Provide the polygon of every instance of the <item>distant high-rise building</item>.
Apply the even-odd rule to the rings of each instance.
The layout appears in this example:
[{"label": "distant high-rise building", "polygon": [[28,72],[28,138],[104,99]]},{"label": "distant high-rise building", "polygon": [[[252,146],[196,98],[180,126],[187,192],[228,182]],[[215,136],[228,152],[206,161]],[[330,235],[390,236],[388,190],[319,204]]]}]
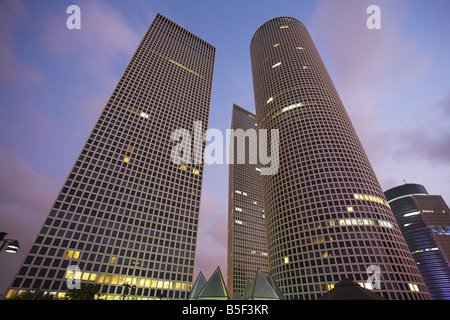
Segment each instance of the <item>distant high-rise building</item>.
[{"label": "distant high-rise building", "polygon": [[[68,281],[74,286],[78,281],[100,285],[100,296],[109,299],[121,298],[127,283],[130,287],[126,294],[127,298],[142,299],[164,296],[170,298],[186,298],[192,286],[203,172],[203,163],[174,164],[170,154],[177,142],[171,140],[171,133],[180,127],[193,132],[194,121],[201,121],[205,131],[208,124],[215,55],[215,48],[201,39],[158,13],[154,19],[103,110],[56,198],[23,263],[12,281],[7,296],[11,297],[23,291],[37,289],[62,297],[68,289]],[[204,142],[194,147],[203,151]]]},{"label": "distant high-rise building", "polygon": [[[262,194],[262,183],[259,165],[249,160],[249,140],[239,151],[245,151],[245,161],[241,165],[238,160],[238,141],[234,145],[234,150],[229,150],[233,160],[229,167],[229,194],[228,217],[228,252],[227,285],[229,294],[239,293],[243,298],[248,279],[253,278],[258,269],[267,276],[268,269],[267,244],[263,201]],[[240,130],[244,132],[257,129],[256,118],[254,114],[234,104],[232,113],[231,130]]]},{"label": "distant high-rise building", "polygon": [[[279,168],[276,174],[263,176],[263,193],[268,242],[269,270],[287,299],[318,299],[343,278],[348,278],[369,288],[388,299],[431,299],[364,150],[321,58],[305,26],[295,18],[279,17],[264,23],[253,36],[250,47],[256,114],[259,129],[279,129]],[[376,276],[380,277],[379,281],[372,281]]]},{"label": "distant high-rise building", "polygon": [[417,184],[405,184],[385,191],[386,196],[405,239],[427,287],[433,299],[450,300],[450,211],[447,205],[441,196],[437,195],[428,195],[424,186]]}]

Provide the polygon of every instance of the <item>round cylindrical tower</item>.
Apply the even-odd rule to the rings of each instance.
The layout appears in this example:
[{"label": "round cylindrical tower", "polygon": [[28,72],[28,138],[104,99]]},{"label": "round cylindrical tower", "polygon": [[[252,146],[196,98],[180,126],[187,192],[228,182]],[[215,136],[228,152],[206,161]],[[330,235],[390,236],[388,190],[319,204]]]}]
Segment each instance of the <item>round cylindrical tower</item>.
[{"label": "round cylindrical tower", "polygon": [[[389,299],[430,299],[429,295],[400,231],[366,154],[321,58],[305,26],[295,18],[281,17],[270,20],[262,25],[253,36],[250,48],[258,129],[279,129],[279,168],[276,174],[263,176],[263,185],[270,271],[287,299],[317,299],[329,290],[343,278],[349,278]],[[418,291],[411,291],[409,284],[413,284]],[[375,275],[371,270],[379,270],[376,282]]]}]

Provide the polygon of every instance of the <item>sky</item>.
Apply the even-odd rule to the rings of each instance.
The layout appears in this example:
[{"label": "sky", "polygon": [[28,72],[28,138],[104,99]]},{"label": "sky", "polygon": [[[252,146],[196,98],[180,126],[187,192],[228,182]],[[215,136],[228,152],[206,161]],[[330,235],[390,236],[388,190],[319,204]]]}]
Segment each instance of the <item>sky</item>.
[{"label": "sky", "polygon": [[[383,190],[407,183],[423,184],[430,194],[442,195],[448,205],[450,197],[450,1],[446,0],[330,0],[257,0],[223,1],[211,0],[99,0],[0,0],[0,232],[8,232],[8,239],[17,239],[22,247],[17,254],[0,253],[0,294],[4,292],[18,269],[98,117],[128,63],[154,17],[160,13],[216,47],[216,55],[209,127],[225,131],[230,125],[233,102],[254,113],[254,100],[249,48],[252,36],[263,23],[275,17],[286,16],[297,18],[306,25],[326,66],[370,160]],[[226,276],[227,237],[228,169],[226,164],[205,165],[201,203],[195,275],[201,270],[208,279],[218,265]],[[81,8],[81,30],[66,28],[67,7],[74,4]],[[365,23],[371,14],[366,11],[371,4],[380,7],[380,29],[369,30]]]}]

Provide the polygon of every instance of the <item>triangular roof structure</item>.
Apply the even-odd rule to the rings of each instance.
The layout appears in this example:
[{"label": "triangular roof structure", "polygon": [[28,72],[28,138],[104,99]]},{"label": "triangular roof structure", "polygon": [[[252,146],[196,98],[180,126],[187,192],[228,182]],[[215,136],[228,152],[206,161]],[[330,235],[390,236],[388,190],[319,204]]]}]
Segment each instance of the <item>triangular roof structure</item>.
[{"label": "triangular roof structure", "polygon": [[280,289],[273,278],[271,274],[268,275],[267,281],[272,287],[279,298],[280,300],[284,300],[284,296]]},{"label": "triangular roof structure", "polygon": [[230,300],[243,300],[239,292],[235,292],[233,295],[233,298]]},{"label": "triangular roof structure", "polygon": [[196,300],[228,300],[229,298],[225,284],[219,267],[217,267],[215,271],[198,295]]},{"label": "triangular roof structure", "polygon": [[206,279],[201,271],[200,271],[194,284],[191,293],[190,291],[189,299],[191,299],[192,300],[197,298],[199,294],[206,284],[207,283]]},{"label": "triangular roof structure", "polygon": [[249,296],[251,287],[252,287],[252,280],[250,279],[247,280],[246,288],[244,296],[244,300],[247,300]]},{"label": "triangular roof structure", "polygon": [[345,278],[336,284],[334,288],[322,296],[319,300],[384,300],[383,297],[369,290],[362,287],[358,284],[349,279]]},{"label": "triangular roof structure", "polygon": [[248,300],[278,300],[280,299],[274,289],[271,285],[266,279],[259,268],[257,271],[250,290]]}]

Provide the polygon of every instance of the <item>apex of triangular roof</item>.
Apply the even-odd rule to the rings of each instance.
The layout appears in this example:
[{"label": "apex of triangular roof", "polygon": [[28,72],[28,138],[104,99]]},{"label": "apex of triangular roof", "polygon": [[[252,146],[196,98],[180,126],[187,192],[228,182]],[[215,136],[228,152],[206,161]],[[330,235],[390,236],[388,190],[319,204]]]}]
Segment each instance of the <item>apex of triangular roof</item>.
[{"label": "apex of triangular roof", "polygon": [[257,271],[250,290],[249,297],[246,299],[253,300],[278,300],[280,299],[274,289],[264,276],[259,268]]},{"label": "apex of triangular roof", "polygon": [[201,291],[203,289],[207,282],[206,279],[201,271],[200,271],[195,282],[191,292],[189,296],[189,299],[196,299]]},{"label": "apex of triangular roof", "polygon": [[230,300],[243,300],[239,292],[235,292],[233,295],[233,298]]},{"label": "apex of triangular roof", "polygon": [[229,299],[227,291],[223,277],[219,267],[217,267],[215,271],[196,298],[199,300],[227,300]]},{"label": "apex of triangular roof", "polygon": [[247,300],[249,298],[250,292],[252,285],[252,280],[250,279],[247,280],[246,288],[244,296],[244,300]]},{"label": "apex of triangular roof", "polygon": [[334,288],[323,295],[319,300],[385,300],[382,296],[376,293],[362,287],[357,283],[349,279],[344,278],[334,286]]}]

